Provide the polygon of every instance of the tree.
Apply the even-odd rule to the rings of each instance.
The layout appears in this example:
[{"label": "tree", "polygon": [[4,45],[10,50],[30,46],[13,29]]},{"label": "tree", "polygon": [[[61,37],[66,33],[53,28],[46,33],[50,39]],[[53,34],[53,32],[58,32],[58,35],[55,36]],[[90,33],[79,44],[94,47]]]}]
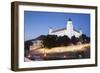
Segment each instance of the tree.
[{"label": "tree", "polygon": [[48,35],[44,38],[46,39],[43,39],[43,43],[44,47],[51,48],[56,46],[57,38],[57,36],[55,35]]},{"label": "tree", "polygon": [[54,47],[63,46],[67,46],[71,44],[75,44],[74,45],[78,44],[79,41],[83,43],[89,43],[90,42],[90,38],[83,34],[78,38],[74,36],[71,37],[71,40],[68,36],[64,35],[66,36],[59,36],[59,37],[56,35],[49,35],[45,36],[44,40],[43,38],[43,43],[44,47],[50,48]]},{"label": "tree", "polygon": [[90,43],[90,37],[88,37],[84,34],[82,34],[79,38],[82,44],[83,42],[83,44],[86,43]]},{"label": "tree", "polygon": [[59,37],[56,35],[47,35],[43,41],[44,48],[45,47],[50,48],[54,47],[63,46],[68,46],[71,42],[70,38],[67,36],[59,36]]},{"label": "tree", "polygon": [[70,38],[67,36],[62,36],[58,37],[58,38],[57,42],[58,46],[68,46],[71,42]]},{"label": "tree", "polygon": [[24,45],[25,50],[29,50],[30,46],[33,45],[32,41],[26,41],[25,40]]},{"label": "tree", "polygon": [[27,56],[28,55],[30,50],[30,46],[33,45],[32,41],[25,41],[24,44],[24,53],[25,51],[24,56]]},{"label": "tree", "polygon": [[86,39],[86,43],[90,43],[90,37],[87,37]]},{"label": "tree", "polygon": [[72,36],[71,39],[71,43],[75,45],[78,43],[79,39],[80,38],[76,38],[75,36]]}]

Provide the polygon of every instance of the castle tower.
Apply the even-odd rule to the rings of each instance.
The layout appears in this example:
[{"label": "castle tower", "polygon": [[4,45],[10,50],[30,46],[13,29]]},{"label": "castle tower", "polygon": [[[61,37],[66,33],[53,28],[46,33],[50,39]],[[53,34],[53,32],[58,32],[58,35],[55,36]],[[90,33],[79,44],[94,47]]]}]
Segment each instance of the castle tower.
[{"label": "castle tower", "polygon": [[51,28],[49,28],[49,35],[52,34],[53,29]]},{"label": "castle tower", "polygon": [[73,35],[73,24],[71,18],[69,18],[67,22],[66,28],[68,33],[68,36],[71,38]]},{"label": "castle tower", "polygon": [[81,27],[79,33],[80,31],[80,35],[82,35],[82,32]]}]

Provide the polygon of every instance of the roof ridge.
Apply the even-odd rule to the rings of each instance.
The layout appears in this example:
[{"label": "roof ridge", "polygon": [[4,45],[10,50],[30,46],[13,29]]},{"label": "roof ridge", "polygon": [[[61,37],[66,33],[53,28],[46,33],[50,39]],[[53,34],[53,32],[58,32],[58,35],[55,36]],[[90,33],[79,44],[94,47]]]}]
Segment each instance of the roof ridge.
[{"label": "roof ridge", "polygon": [[51,31],[54,32],[61,31],[67,29],[65,27],[63,28],[58,29]]}]

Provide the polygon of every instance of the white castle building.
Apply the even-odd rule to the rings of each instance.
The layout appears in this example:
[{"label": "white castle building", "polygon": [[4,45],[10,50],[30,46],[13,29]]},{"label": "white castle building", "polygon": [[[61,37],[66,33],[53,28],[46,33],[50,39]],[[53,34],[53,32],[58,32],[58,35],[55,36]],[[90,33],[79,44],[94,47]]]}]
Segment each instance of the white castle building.
[{"label": "white castle building", "polygon": [[67,35],[70,39],[72,36],[79,37],[81,34],[82,36],[82,31],[81,30],[77,31],[78,30],[74,29],[72,20],[69,18],[66,24],[66,27],[64,28],[59,29],[55,30],[54,30],[50,28],[49,31],[49,35],[53,35],[62,36]]}]

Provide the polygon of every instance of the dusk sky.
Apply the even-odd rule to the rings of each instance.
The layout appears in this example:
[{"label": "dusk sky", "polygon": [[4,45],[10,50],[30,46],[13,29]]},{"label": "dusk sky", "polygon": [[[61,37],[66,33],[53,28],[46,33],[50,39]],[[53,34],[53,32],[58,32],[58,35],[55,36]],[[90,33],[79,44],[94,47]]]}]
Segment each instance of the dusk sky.
[{"label": "dusk sky", "polygon": [[90,36],[90,14],[86,14],[68,13],[54,12],[46,12],[32,11],[24,11],[24,36],[25,40],[28,40],[33,39],[41,35],[47,35],[48,33],[49,28],[53,27],[51,28],[53,29],[57,29],[66,27],[67,20],[70,18],[72,19],[74,28],[77,30],[80,30],[81,27],[82,32],[88,36]]}]

